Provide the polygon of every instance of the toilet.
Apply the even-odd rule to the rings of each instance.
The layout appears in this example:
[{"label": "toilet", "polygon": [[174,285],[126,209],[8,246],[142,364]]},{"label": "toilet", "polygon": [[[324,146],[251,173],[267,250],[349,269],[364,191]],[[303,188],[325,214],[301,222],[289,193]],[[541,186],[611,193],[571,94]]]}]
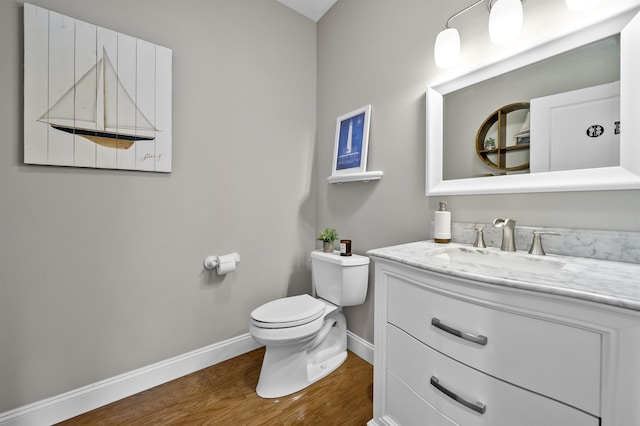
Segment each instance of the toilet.
[{"label": "toilet", "polygon": [[347,356],[346,320],[341,310],[341,306],[350,306],[362,304],[367,296],[369,257],[356,255],[340,257],[339,252],[327,253],[316,250],[311,253],[313,282],[317,298],[305,294],[278,299],[267,303],[255,309],[251,314],[250,333],[255,340],[266,347],[264,358],[256,391],[259,396],[265,398],[276,398],[288,395],[303,389],[334,371],[344,362]]}]

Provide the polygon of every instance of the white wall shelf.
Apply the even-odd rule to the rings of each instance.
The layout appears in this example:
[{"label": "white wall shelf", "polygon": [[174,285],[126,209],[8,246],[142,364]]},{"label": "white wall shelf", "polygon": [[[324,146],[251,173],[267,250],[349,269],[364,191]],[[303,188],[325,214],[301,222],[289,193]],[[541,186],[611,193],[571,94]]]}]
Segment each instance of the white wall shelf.
[{"label": "white wall shelf", "polygon": [[350,173],[351,174],[334,175],[327,177],[328,182],[332,184],[342,184],[340,183],[359,181],[367,182],[375,180],[379,180],[383,177],[384,173],[381,171],[368,171],[370,172]]}]

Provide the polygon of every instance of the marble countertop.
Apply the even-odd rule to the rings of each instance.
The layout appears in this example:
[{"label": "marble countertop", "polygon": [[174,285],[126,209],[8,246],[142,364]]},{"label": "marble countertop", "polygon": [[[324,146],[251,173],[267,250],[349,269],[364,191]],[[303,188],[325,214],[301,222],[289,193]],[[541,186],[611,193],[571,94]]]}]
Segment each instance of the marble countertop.
[{"label": "marble countertop", "polygon": [[[452,276],[480,281],[486,283],[576,298],[633,310],[640,311],[640,265],[636,264],[557,255],[536,256],[523,252],[507,253],[495,248],[477,249],[467,245],[453,243],[447,244],[438,244],[431,241],[422,241],[371,250],[366,254],[375,258],[386,259],[419,268]],[[504,263],[508,267],[501,267],[499,263]],[[455,252],[452,257],[447,253]]]}]

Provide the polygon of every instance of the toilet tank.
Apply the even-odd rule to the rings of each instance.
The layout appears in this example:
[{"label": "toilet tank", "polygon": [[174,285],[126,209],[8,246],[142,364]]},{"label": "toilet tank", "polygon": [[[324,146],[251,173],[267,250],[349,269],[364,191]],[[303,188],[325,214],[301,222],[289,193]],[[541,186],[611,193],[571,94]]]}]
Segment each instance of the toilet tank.
[{"label": "toilet tank", "polygon": [[364,303],[368,287],[369,257],[357,255],[347,256],[340,256],[338,252],[328,253],[317,250],[311,253],[312,267],[312,276],[317,296],[338,306],[352,306]]}]

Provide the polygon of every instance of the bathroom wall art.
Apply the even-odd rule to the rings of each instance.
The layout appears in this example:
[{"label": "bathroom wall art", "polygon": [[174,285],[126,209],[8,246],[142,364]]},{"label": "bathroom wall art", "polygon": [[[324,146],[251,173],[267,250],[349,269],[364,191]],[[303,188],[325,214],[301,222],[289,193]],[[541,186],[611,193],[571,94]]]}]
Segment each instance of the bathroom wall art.
[{"label": "bathroom wall art", "polygon": [[369,128],[371,112],[371,104],[337,117],[332,175],[348,174],[366,172],[367,155],[369,134]]},{"label": "bathroom wall art", "polygon": [[26,3],[24,7],[24,163],[31,164],[168,172],[172,171],[172,109],[172,50]]}]

